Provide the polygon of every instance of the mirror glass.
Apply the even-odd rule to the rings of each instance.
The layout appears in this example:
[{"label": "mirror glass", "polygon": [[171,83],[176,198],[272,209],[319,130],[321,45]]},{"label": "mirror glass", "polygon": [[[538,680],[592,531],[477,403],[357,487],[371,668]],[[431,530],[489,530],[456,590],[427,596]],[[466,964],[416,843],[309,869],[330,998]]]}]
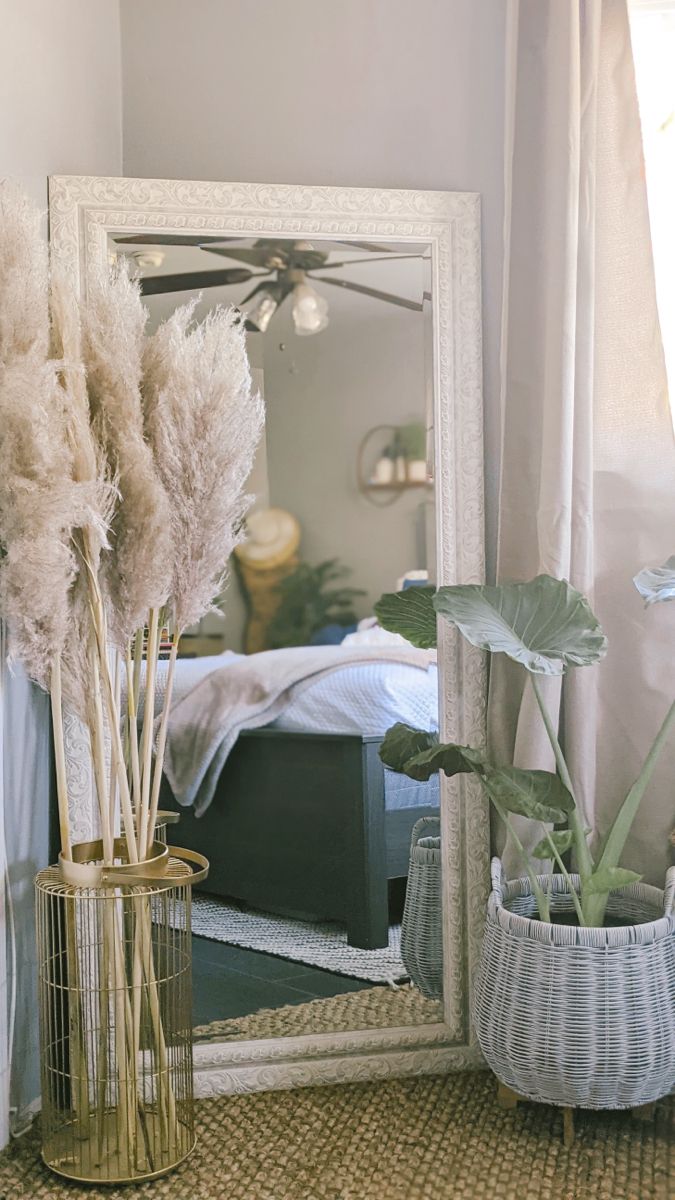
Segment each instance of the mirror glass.
[{"label": "mirror glass", "polygon": [[[140,280],[151,328],[195,296],[197,321],[217,304],[238,306],[245,321],[254,385],[265,396],[266,426],[248,488],[254,498],[247,522],[247,537],[233,557],[226,591],[212,613],[182,639],[174,694],[179,700],[215,671],[230,672],[245,696],[263,671],[265,686],[277,699],[234,744],[205,812],[183,809],[173,839],[208,855],[210,876],[194,899],[194,1019],[198,1040],[243,1040],[441,1022],[440,947],[416,946],[423,926],[410,919],[402,959],[401,932],[412,829],[424,817],[423,833],[437,834],[439,782],[417,783],[384,769],[377,753],[383,735],[395,721],[438,729],[438,680],[434,654],[412,656],[408,644],[379,628],[372,610],[381,593],[435,582],[435,531],[430,252],[423,244],[128,234],[109,234],[109,258],[126,257]],[[433,960],[426,985],[409,967],[417,954]],[[177,808],[167,793],[162,806]]]}]

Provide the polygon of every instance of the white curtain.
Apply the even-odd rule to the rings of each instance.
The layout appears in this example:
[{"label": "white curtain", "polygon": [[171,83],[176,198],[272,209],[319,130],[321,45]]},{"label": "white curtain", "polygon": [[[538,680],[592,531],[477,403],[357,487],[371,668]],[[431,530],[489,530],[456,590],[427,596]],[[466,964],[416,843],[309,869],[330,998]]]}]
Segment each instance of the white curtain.
[{"label": "white curtain", "polygon": [[11,957],[11,948],[7,936],[8,927],[7,916],[7,854],[5,838],[5,794],[3,769],[5,745],[4,737],[7,667],[4,623],[0,620],[0,869],[2,876],[0,887],[0,931],[2,935],[2,948],[4,952],[0,954],[0,1150],[9,1142],[10,1074],[10,1059],[11,1055],[9,1030],[10,1016],[8,968]]},{"label": "white curtain", "polygon": [[50,809],[50,726],[48,697],[28,681],[21,669],[8,670],[6,634],[0,621],[0,865],[2,880],[0,887],[0,938],[5,952],[0,955],[0,1147],[7,1142],[10,1132],[21,1132],[35,1109],[39,1090],[39,1062],[37,1016],[37,993],[34,906],[34,876],[48,861]]},{"label": "white curtain", "polygon": [[[498,580],[528,579],[541,572],[567,578],[587,595],[609,638],[609,655],[600,667],[570,670],[561,689],[548,688],[552,707],[560,706],[566,753],[594,838],[604,834],[638,769],[675,692],[675,604],[645,610],[630,580],[642,565],[662,563],[675,549],[675,448],[656,302],[639,120],[626,0],[510,0],[508,25],[505,172],[505,270],[502,339],[502,448]],[[493,662],[489,710],[491,749],[505,762],[514,751],[519,765],[552,767],[546,740],[531,694],[518,671],[500,658]],[[664,754],[622,861],[662,884],[675,812],[675,743]]]}]

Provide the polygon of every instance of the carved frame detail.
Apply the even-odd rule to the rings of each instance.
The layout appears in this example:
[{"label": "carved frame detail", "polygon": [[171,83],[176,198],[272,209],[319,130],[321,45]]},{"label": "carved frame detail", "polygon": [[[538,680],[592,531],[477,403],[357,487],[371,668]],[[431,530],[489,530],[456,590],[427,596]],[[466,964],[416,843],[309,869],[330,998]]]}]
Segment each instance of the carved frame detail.
[{"label": "carved frame detail", "polygon": [[[51,253],[79,289],[86,289],[89,273],[106,261],[109,231],[193,233],[425,243],[431,247],[438,581],[443,584],[484,581],[484,541],[480,219],[479,195],[472,193],[392,190],[169,180],[54,176],[49,181],[49,210]],[[199,1044],[194,1048],[197,1095],[279,1088],[467,1068],[481,1061],[471,1033],[469,1015],[472,976],[480,944],[489,879],[489,824],[486,806],[474,784],[463,776],[452,782],[442,778],[441,809],[444,863],[445,1024],[266,1040]],[[482,743],[485,735],[486,673],[484,659],[446,627],[439,631],[442,735],[457,741]],[[86,739],[73,721],[66,742],[72,797],[73,828],[84,838],[93,835],[94,810]]]}]

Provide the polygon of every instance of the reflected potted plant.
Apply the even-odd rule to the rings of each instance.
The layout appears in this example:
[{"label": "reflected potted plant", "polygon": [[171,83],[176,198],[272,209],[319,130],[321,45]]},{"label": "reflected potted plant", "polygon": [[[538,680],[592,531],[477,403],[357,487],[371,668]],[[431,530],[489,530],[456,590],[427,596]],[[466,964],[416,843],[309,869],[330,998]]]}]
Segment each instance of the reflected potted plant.
[{"label": "reflected potted plant", "polygon": [[269,649],[315,644],[339,644],[346,634],[356,629],[357,618],[353,605],[356,598],[366,594],[362,589],[342,585],[332,586],[350,573],[350,569],[340,564],[338,559],[330,559],[313,565],[303,561],[278,584],[279,605],[269,625],[267,639]]},{"label": "reflected potted plant", "polygon": [[[665,892],[641,883],[639,874],[620,865],[624,847],[661,750],[675,722],[675,701],[670,707],[641,770],[600,847],[591,849],[555,724],[546,706],[540,679],[599,662],[606,653],[607,641],[586,599],[567,583],[543,574],[528,582],[495,587],[472,585],[411,590],[382,597],[375,608],[381,625],[423,648],[436,645],[437,617],[450,622],[475,647],[510,657],[527,671],[556,762],[556,773],[497,764],[480,748],[440,742],[435,735],[398,724],[389,729],[380,751],[386,766],[421,781],[438,771],[472,774],[505,824],[524,864],[525,878],[505,882],[499,859],[494,859],[485,935],[475,988],[473,1016],[480,1048],[499,1081],[522,1097],[570,1107],[625,1108],[645,1105],[670,1092],[675,1082],[675,867],[669,870]],[[656,572],[642,572],[634,581],[648,603],[675,597],[675,558]],[[525,851],[511,817],[516,814],[541,823],[543,835],[530,855]],[[556,867],[545,874],[537,872],[534,860],[550,860]],[[564,856],[573,851],[577,872],[568,869]]]}]

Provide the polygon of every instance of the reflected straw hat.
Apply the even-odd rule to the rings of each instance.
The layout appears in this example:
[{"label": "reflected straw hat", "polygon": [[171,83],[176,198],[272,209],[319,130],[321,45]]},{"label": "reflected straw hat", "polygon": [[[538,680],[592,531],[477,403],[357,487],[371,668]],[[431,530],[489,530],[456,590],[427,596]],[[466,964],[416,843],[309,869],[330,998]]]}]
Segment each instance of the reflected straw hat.
[{"label": "reflected straw hat", "polygon": [[246,540],[234,550],[240,561],[244,564],[260,568],[273,566],[289,558],[298,548],[301,534],[299,522],[291,513],[279,508],[266,508],[250,514],[246,522]]}]

